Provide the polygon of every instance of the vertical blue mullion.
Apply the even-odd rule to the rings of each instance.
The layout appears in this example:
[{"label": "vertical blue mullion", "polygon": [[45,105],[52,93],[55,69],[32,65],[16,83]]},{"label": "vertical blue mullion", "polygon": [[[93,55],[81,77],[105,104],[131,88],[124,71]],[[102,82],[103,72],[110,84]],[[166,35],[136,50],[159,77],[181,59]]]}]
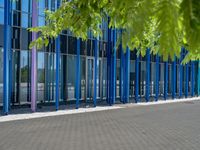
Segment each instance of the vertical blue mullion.
[{"label": "vertical blue mullion", "polygon": [[124,89],[123,84],[124,84],[123,81],[123,72],[124,64],[123,66],[124,56],[122,47],[122,43],[120,43],[120,58],[121,56],[120,63],[120,101],[123,102],[123,87]]},{"label": "vertical blue mullion", "polygon": [[198,61],[198,77],[197,81],[198,80],[197,82],[198,86],[197,84],[198,92],[198,96],[200,96],[200,61]]},{"label": "vertical blue mullion", "polygon": [[78,38],[76,42],[76,47],[77,53],[76,60],[77,58],[76,63],[76,109],[80,108],[79,107],[79,102],[80,96],[79,98],[80,88],[80,38]]},{"label": "vertical blue mullion", "polygon": [[56,39],[56,104],[55,102],[56,110],[60,109],[59,108],[59,101],[60,97],[59,90],[60,76],[60,68],[59,70],[60,66],[60,37],[59,35]]},{"label": "vertical blue mullion", "polygon": [[[109,88],[109,104],[112,105],[112,72],[113,74],[112,65],[113,65],[112,62],[112,42],[111,40],[110,47],[110,63],[109,76],[110,81]],[[112,33],[112,32],[111,31],[111,33]]]},{"label": "vertical blue mullion", "polygon": [[183,97],[182,96],[182,88],[183,74],[183,67],[181,63],[183,58],[182,51],[183,53],[183,47],[181,50],[181,53],[179,65],[179,98]]},{"label": "vertical blue mullion", "polygon": [[185,96],[187,99],[188,95],[188,91],[189,77],[189,73],[188,62],[185,67],[186,67],[186,75],[185,88]]},{"label": "vertical blue mullion", "polygon": [[172,88],[172,99],[176,98],[175,97],[176,83],[176,57],[175,57],[173,62],[172,65],[172,84],[171,82]]},{"label": "vertical blue mullion", "polygon": [[127,59],[126,61],[126,57],[127,49],[125,54],[124,52],[123,55],[124,58],[123,63],[123,67],[124,65],[123,70],[123,103],[126,103],[126,66],[127,68],[126,63]]},{"label": "vertical blue mullion", "polygon": [[[111,30],[108,26],[108,39],[107,54],[107,102],[110,106],[111,105],[110,100],[110,92],[111,86],[110,88],[111,82],[110,84],[111,80],[110,78],[111,66],[111,55],[110,57],[111,53]],[[108,19],[108,25],[110,21],[110,20],[109,16]]]},{"label": "vertical blue mullion", "polygon": [[99,40],[95,39],[95,42],[94,47],[95,45],[94,52],[95,59],[94,66],[94,95],[93,99],[94,107],[96,107],[96,103],[97,91],[97,69],[98,55],[98,41]]},{"label": "vertical blue mullion", "polygon": [[164,98],[166,101],[167,97],[167,93],[168,89],[167,91],[168,87],[168,62],[163,63],[165,64],[165,70],[164,75],[165,73],[164,80]]},{"label": "vertical blue mullion", "polygon": [[192,61],[191,64],[191,95],[193,98],[194,94],[194,77],[195,79],[194,74],[195,76],[194,70],[195,72],[194,67],[194,61]]},{"label": "vertical blue mullion", "polygon": [[9,66],[10,52],[11,51],[10,44],[10,21],[11,11],[10,0],[4,0],[4,52],[3,50],[4,54],[3,57],[4,61],[3,68],[4,72],[3,73],[3,97],[4,95],[3,102],[3,110],[4,114],[8,114],[10,93],[9,90],[10,90],[9,83],[9,70],[10,64]]},{"label": "vertical blue mullion", "polygon": [[146,76],[146,102],[149,102],[149,91],[150,83],[149,85],[150,77],[150,50],[151,49],[147,48],[146,53],[146,73],[147,71]]},{"label": "vertical blue mullion", "polygon": [[128,47],[127,46],[126,53],[126,60],[125,69],[126,67],[125,73],[126,79],[125,77],[126,82],[125,87],[126,90],[125,93],[126,91],[125,96],[125,103],[128,103],[129,101],[129,89],[130,83],[129,85],[130,79],[130,51]]},{"label": "vertical blue mullion", "polygon": [[112,92],[113,90],[112,95],[112,104],[116,103],[115,102],[116,96],[116,41],[117,43],[116,38],[117,34],[116,31],[116,27],[113,31],[113,64],[112,68],[113,66],[112,80],[113,80],[112,83],[113,87]]},{"label": "vertical blue mullion", "polygon": [[139,100],[139,96],[138,98],[139,92],[139,88],[138,90],[139,86],[139,56],[136,55],[135,68],[135,75],[136,73],[135,82],[135,102],[137,103]]},{"label": "vertical blue mullion", "polygon": [[158,101],[159,93],[159,57],[157,53],[156,58],[156,86],[155,84],[156,89],[156,93],[155,100]]}]

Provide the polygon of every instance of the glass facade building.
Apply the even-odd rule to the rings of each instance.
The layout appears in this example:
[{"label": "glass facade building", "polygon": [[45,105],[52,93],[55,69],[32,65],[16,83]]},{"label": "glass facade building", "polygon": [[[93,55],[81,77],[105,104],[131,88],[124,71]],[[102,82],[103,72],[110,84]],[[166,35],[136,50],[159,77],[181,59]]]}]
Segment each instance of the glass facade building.
[{"label": "glass facade building", "polygon": [[[200,67],[199,62],[195,61],[189,63],[185,65],[181,65],[181,60],[187,52],[184,48],[182,49],[181,58],[174,61],[164,62],[161,57],[151,54],[148,48],[146,57],[137,56],[135,51],[127,49],[125,54],[120,46],[116,48],[116,37],[120,35],[120,30],[112,29],[108,29],[108,22],[104,21],[101,25],[103,36],[96,39],[88,32],[89,37],[87,41],[75,38],[70,31],[63,31],[57,39],[51,39],[49,45],[35,52],[36,57],[33,57],[34,50],[29,50],[29,43],[35,38],[33,34],[26,29],[35,25],[41,26],[45,25],[45,18],[44,9],[55,11],[62,0],[16,0],[8,3],[9,0],[0,0],[0,36],[0,105],[2,110],[6,113],[16,105],[31,105],[34,112],[38,104],[49,103],[56,104],[56,109],[59,109],[59,104],[66,104],[71,103],[77,108],[82,104],[98,106],[103,103],[111,105],[117,103],[142,102],[192,97],[198,96],[200,89]],[[34,67],[33,63],[37,64]]]}]

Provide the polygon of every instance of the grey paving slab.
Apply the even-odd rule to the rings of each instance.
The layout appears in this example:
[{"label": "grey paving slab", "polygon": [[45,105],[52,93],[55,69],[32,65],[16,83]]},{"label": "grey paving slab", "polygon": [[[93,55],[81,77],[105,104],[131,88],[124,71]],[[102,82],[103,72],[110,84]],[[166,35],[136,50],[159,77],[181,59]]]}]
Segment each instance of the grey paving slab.
[{"label": "grey paving slab", "polygon": [[200,150],[200,101],[192,101],[190,102],[178,103],[158,105],[146,106],[131,107],[120,109],[95,112],[78,114],[49,117],[27,120],[15,121],[0,123],[0,150]]}]

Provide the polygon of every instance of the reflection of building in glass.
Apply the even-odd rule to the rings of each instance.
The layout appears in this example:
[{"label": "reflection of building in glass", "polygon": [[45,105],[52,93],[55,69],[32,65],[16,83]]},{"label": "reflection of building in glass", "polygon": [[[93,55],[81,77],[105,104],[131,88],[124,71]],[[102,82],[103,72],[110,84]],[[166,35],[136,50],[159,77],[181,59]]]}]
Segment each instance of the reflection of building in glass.
[{"label": "reflection of building in glass", "polygon": [[[180,64],[180,58],[174,62],[170,61],[164,62],[161,57],[155,56],[149,53],[144,57],[137,57],[135,51],[128,50],[124,53],[120,46],[116,49],[114,45],[117,40],[113,37],[120,36],[120,31],[108,29],[107,22],[103,21],[101,25],[103,35],[98,41],[94,39],[90,32],[88,34],[90,38],[86,41],[79,40],[72,36],[71,31],[63,31],[60,35],[59,46],[60,44],[60,54],[59,61],[57,61],[56,45],[55,39],[50,39],[49,45],[37,51],[37,75],[36,97],[37,103],[46,102],[55,102],[57,97],[56,90],[59,91],[59,102],[67,102],[78,105],[77,100],[88,105],[97,105],[103,103],[108,103],[111,105],[118,101],[124,103],[130,102],[149,101],[159,100],[183,97],[190,97],[197,96],[200,86],[198,76],[199,69],[198,62],[191,62],[184,66]],[[12,49],[11,75],[9,76],[10,82],[10,103],[14,105],[30,104],[31,100],[31,61],[32,57],[31,52],[28,47],[32,38],[32,34],[27,31],[27,28],[32,26],[32,0],[17,0],[12,2],[11,33],[11,51]],[[37,0],[38,10],[38,14],[37,18],[39,26],[45,25],[45,19],[44,10],[49,9],[55,11],[58,0]],[[0,105],[3,105],[3,82],[4,65],[3,57],[4,37],[2,33],[0,36]],[[4,1],[0,0],[0,32],[3,33],[4,29]],[[186,55],[186,50],[182,49],[182,56]],[[59,75],[59,84],[56,84],[57,78],[57,72]],[[59,69],[57,69],[57,62],[59,63]],[[80,56],[78,51],[80,47]]]}]

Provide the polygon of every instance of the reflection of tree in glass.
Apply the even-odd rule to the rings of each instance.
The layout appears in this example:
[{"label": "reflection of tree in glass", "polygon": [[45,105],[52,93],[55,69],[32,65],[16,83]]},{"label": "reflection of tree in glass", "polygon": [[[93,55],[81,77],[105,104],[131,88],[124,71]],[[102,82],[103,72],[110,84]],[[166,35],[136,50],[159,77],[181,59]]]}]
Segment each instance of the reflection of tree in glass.
[{"label": "reflection of tree in glass", "polygon": [[28,82],[28,68],[29,70],[28,65],[27,65],[21,68],[21,82]]}]

